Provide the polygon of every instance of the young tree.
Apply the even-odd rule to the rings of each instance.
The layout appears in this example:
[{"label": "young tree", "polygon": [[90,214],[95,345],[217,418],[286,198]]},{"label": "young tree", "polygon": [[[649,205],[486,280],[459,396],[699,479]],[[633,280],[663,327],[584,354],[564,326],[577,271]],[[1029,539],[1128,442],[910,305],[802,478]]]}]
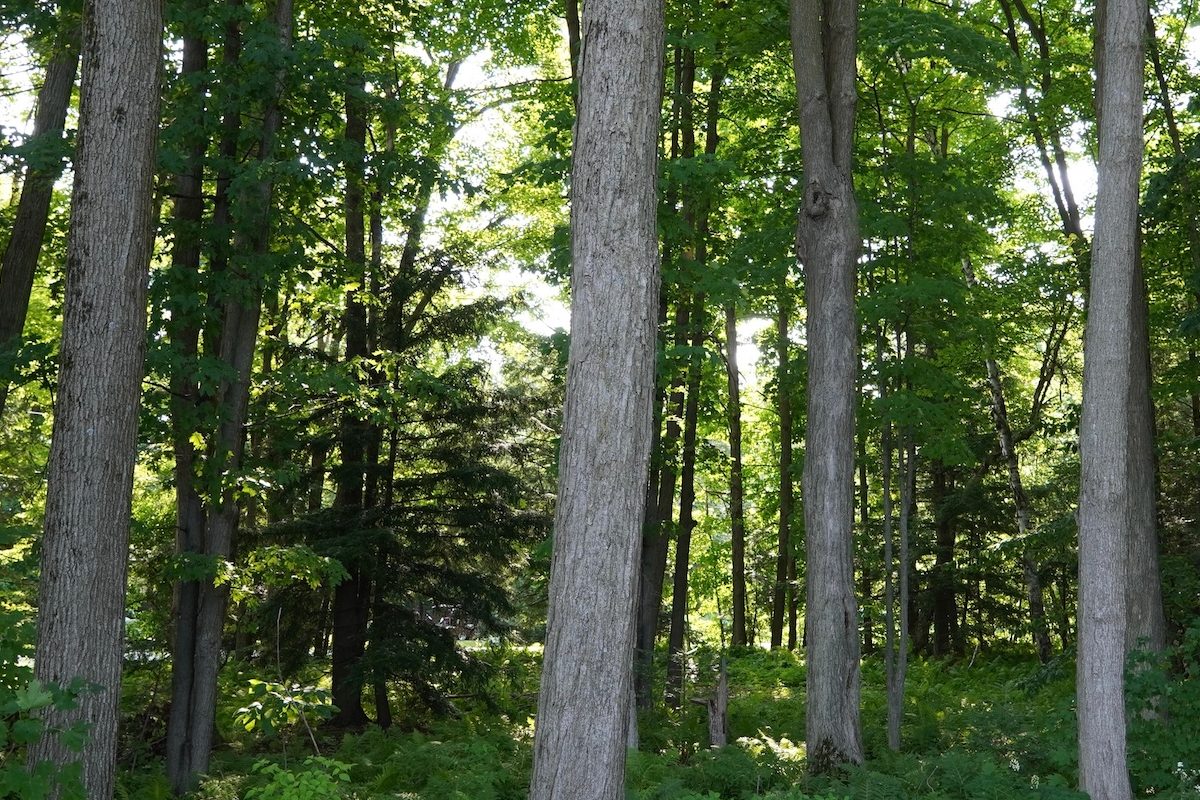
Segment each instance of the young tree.
[{"label": "young tree", "polygon": [[862,762],[863,756],[859,718],[860,660],[852,561],[856,388],[858,357],[855,302],[857,261],[861,245],[851,171],[854,139],[857,12],[854,0],[791,0],[790,23],[803,155],[803,201],[797,235],[798,256],[805,269],[808,347],[808,416],[803,486],[807,551],[807,710],[806,731],[810,768],[818,772],[844,761]]},{"label": "young tree", "polygon": [[1127,765],[1123,679],[1126,625],[1127,527],[1133,522],[1134,508],[1130,497],[1131,461],[1127,455],[1131,426],[1133,320],[1129,310],[1136,299],[1138,212],[1143,146],[1142,107],[1146,3],[1142,0],[1103,0],[1096,9],[1097,50],[1096,55],[1099,157],[1098,184],[1088,316],[1086,327],[1082,417],[1080,427],[1081,480],[1079,512],[1078,705],[1081,788],[1095,800],[1127,800],[1132,796]]},{"label": "young tree", "polygon": [[614,800],[624,796],[624,762],[631,687],[635,595],[655,387],[655,326],[658,305],[657,152],[663,54],[663,7],[660,0],[595,0],[585,8],[571,187],[572,265],[572,319],[546,641],[530,793],[531,800],[562,800],[584,797]]},{"label": "young tree", "polygon": [[157,138],[162,21],[158,4],[128,0],[92,0],[85,13],[80,122],[69,238],[61,366],[49,469],[39,597],[36,673],[41,681],[65,684],[79,677],[98,687],[83,696],[77,709],[52,711],[46,718],[48,732],[81,719],[91,724],[88,740],[81,756],[67,750],[55,735],[47,735],[30,750],[29,761],[64,764],[81,757],[87,796],[103,800],[112,796],[117,750],[117,721],[124,634],[127,551],[146,320],[145,289],[152,242],[152,194]]}]

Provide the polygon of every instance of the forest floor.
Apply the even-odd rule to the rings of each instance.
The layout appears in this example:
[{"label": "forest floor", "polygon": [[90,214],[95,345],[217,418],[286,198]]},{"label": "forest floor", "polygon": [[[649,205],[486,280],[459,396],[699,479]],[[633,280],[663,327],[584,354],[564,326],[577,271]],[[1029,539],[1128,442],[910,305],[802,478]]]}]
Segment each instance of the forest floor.
[{"label": "forest floor", "polygon": [[[900,754],[886,745],[886,697],[881,660],[868,657],[863,668],[862,724],[867,764],[832,776],[806,776],[804,745],[804,665],[791,653],[741,649],[730,656],[729,747],[708,749],[704,706],[686,702],[679,711],[655,710],[640,718],[640,750],[630,755],[627,770],[628,800],[738,800],[762,797],[777,800],[1003,800],[1007,798],[1084,798],[1077,790],[1073,659],[1068,653],[1043,666],[1029,655],[985,653],[958,660],[915,660],[908,669]],[[538,651],[499,647],[482,653],[490,671],[478,694],[453,700],[457,713],[436,718],[398,711],[393,728],[345,735],[314,725],[313,737],[296,715],[270,729],[247,732],[235,707],[222,709],[219,722],[223,741],[196,798],[204,800],[314,800],[396,798],[431,800],[524,800],[530,768],[539,656]],[[1136,718],[1131,726],[1130,759],[1137,796],[1200,798],[1200,648],[1193,647],[1191,657],[1174,663],[1172,674],[1149,669],[1132,672],[1130,698],[1162,697],[1171,705],[1166,720]],[[143,766],[125,772],[118,796],[142,800],[168,796],[161,763],[143,760]],[[716,686],[715,653],[694,653],[690,695],[703,698]]]}]

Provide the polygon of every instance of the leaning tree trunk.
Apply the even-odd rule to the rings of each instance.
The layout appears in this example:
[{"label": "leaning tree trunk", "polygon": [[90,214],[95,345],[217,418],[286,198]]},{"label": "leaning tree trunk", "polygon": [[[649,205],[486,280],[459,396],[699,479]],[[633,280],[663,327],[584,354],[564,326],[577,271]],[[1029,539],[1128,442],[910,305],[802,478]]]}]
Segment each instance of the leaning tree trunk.
[{"label": "leaning tree trunk", "polygon": [[632,677],[633,619],[655,383],[655,327],[658,288],[657,203],[657,153],[662,65],[663,8],[661,0],[591,0],[585,10],[571,189],[572,262],[572,322],[546,641],[530,789],[530,800],[617,800],[624,797],[624,763]]},{"label": "leaning tree trunk", "polygon": [[[51,162],[30,164],[27,168],[9,238],[0,261],[0,350],[12,346],[23,330],[48,219],[54,184],[62,173],[63,163],[57,158]],[[78,67],[80,30],[77,24],[70,23],[69,27],[55,44],[55,51],[47,67],[43,83],[38,94],[31,141],[41,143],[50,139],[61,139]],[[3,415],[9,390],[8,382],[0,378],[0,419]]]},{"label": "leaning tree trunk", "polygon": [[863,760],[859,715],[860,659],[852,558],[856,380],[858,368],[858,327],[855,305],[857,259],[861,246],[851,172],[856,94],[856,8],[853,0],[791,0],[790,24],[804,160],[803,195],[797,238],[799,257],[806,271],[808,354],[808,404],[807,437],[803,482],[807,556],[807,747],[810,769],[818,773],[844,761],[859,763]]},{"label": "leaning tree trunk", "polygon": [[38,603],[38,634],[35,668],[39,681],[66,685],[78,677],[100,688],[83,694],[76,708],[48,710],[45,721],[50,732],[83,720],[91,727],[81,753],[66,747],[60,736],[48,733],[28,751],[31,764],[81,762],[86,796],[100,800],[112,798],[117,754],[118,705],[123,649],[128,540],[146,321],[145,289],[152,244],[152,199],[158,119],[162,21],[158,4],[121,0],[91,0],[84,17],[80,123],[67,259],[61,362],[50,459]]},{"label": "leaning tree trunk", "polygon": [[810,770],[824,771],[841,762],[863,762],[863,743],[859,728],[859,687],[858,610],[854,592],[853,546],[854,428],[854,389],[858,372],[858,321],[854,312],[854,281],[859,254],[858,212],[851,173],[856,93],[854,63],[858,22],[854,0],[791,0],[792,57],[799,94],[800,136],[804,152],[804,194],[797,237],[800,262],[805,268],[805,294],[808,301],[809,381],[808,429],[804,461],[804,515],[808,576],[805,630],[808,641],[808,746]]},{"label": "leaning tree trunk", "polygon": [[1132,521],[1130,460],[1127,456],[1131,428],[1130,407],[1134,329],[1129,309],[1136,299],[1138,210],[1143,144],[1142,114],[1144,42],[1146,6],[1144,0],[1102,0],[1096,11],[1099,169],[1088,316],[1086,328],[1082,418],[1080,427],[1081,481],[1079,517],[1079,569],[1077,697],[1081,788],[1095,800],[1130,800],[1131,790],[1127,765],[1123,677],[1126,628],[1127,528]]}]

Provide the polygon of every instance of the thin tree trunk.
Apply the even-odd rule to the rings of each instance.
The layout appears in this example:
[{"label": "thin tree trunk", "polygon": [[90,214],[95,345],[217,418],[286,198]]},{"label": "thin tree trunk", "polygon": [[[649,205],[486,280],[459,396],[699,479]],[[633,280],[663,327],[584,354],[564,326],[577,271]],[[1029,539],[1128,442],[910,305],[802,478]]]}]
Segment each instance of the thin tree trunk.
[{"label": "thin tree trunk", "polygon": [[[49,708],[44,717],[47,733],[29,749],[29,764],[82,762],[82,781],[88,798],[109,800],[114,790],[125,611],[128,541],[146,324],[145,288],[152,245],[152,200],[159,111],[162,21],[158,5],[117,0],[91,0],[84,17],[80,127],[68,246],[61,360],[50,458],[39,586],[35,672],[39,681],[66,686],[78,677],[99,688],[83,694],[74,709]],[[54,732],[80,721],[90,726],[82,751],[74,752]]]},{"label": "thin tree trunk", "polygon": [[787,288],[784,284],[779,291],[776,339],[777,367],[776,385],[780,443],[779,480],[778,548],[770,625],[770,645],[773,650],[782,647],[787,603],[788,581],[788,569],[792,547],[790,536],[791,519],[793,511],[792,442],[792,418],[788,331],[790,322],[789,301],[786,297]]},{"label": "thin tree trunk", "polygon": [[[48,219],[54,184],[61,175],[64,166],[59,159],[51,163],[30,164],[26,171],[9,238],[0,261],[0,352],[15,345],[23,331]],[[55,43],[55,51],[47,67],[43,83],[38,93],[31,143],[61,139],[78,68],[80,30],[77,24],[69,23],[68,27]],[[0,379],[0,419],[3,415],[10,386],[7,381]]]},{"label": "thin tree trunk", "polygon": [[659,255],[657,241],[657,153],[661,99],[663,8],[661,0],[590,0],[582,23],[582,49],[587,55],[579,80],[579,112],[575,131],[571,192],[572,261],[573,267],[571,336],[546,639],[529,800],[618,800],[625,796],[624,775],[634,642],[633,620],[653,412]]},{"label": "thin tree trunk", "polygon": [[802,208],[797,233],[798,254],[806,272],[808,363],[808,417],[803,485],[806,540],[807,746],[809,769],[824,772],[843,762],[861,763],[863,755],[859,717],[860,660],[853,564],[853,499],[858,325],[855,307],[857,261],[861,246],[851,170],[855,124],[857,15],[854,0],[791,0],[790,25],[804,163]]},{"label": "thin tree trunk", "polygon": [[[1010,488],[1015,508],[1019,539],[1023,544],[1021,562],[1026,582],[1033,640],[1041,662],[1045,663],[1050,659],[1051,645],[1045,611],[1042,586],[1037,564],[1029,549],[1028,539],[1032,532],[1030,503],[1024,490],[1020,470],[1019,457],[1009,422],[1002,379],[996,359],[988,357],[985,362],[992,403],[992,417],[997,433],[1001,454],[1006,463]],[[968,287],[975,288],[978,284],[970,261],[964,261],[963,270]]]},{"label": "thin tree trunk", "polygon": [[687,383],[687,396],[684,419],[680,496],[680,512],[676,543],[665,697],[669,706],[678,708],[682,698],[685,655],[683,651],[687,621],[688,599],[688,572],[690,565],[691,536],[696,523],[694,516],[697,432],[702,361],[697,352],[703,345],[705,328],[704,295],[697,292],[692,299],[690,344],[692,351],[689,360]]},{"label": "thin tree trunk", "polygon": [[1123,675],[1127,625],[1126,610],[1128,544],[1124,535],[1134,510],[1129,495],[1131,462],[1127,455],[1133,423],[1131,416],[1133,340],[1136,335],[1128,308],[1136,301],[1138,210],[1143,147],[1142,104],[1146,4],[1141,0],[1101,0],[1096,12],[1099,170],[1088,317],[1086,327],[1082,417],[1080,427],[1081,481],[1079,519],[1079,634],[1077,678],[1081,789],[1095,800],[1130,800],[1131,790],[1127,765]]},{"label": "thin tree trunk", "polygon": [[[655,536],[648,540],[640,558],[638,615],[636,625],[635,693],[637,706],[646,709],[653,705],[652,679],[654,646],[657,638],[673,516],[677,472],[675,460],[682,429],[679,421],[685,412],[682,376],[677,374],[673,380],[669,396],[670,407],[665,432],[661,443],[662,463],[658,474],[656,498],[647,497],[647,502],[654,502]],[[690,304],[685,298],[677,307],[674,338],[678,347],[686,345],[690,323]]]},{"label": "thin tree trunk", "polygon": [[730,504],[732,547],[732,646],[748,645],[746,622],[745,544],[745,525],[740,390],[739,384],[736,304],[731,301],[725,308],[726,361],[728,393],[728,419],[730,446]]}]

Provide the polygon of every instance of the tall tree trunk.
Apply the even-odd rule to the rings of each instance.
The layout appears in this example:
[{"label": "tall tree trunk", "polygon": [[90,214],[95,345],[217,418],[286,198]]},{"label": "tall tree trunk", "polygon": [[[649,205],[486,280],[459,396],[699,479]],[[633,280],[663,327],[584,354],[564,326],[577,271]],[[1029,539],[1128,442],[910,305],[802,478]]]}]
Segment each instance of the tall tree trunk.
[{"label": "tall tree trunk", "polygon": [[1126,604],[1127,608],[1126,650],[1139,648],[1158,653],[1165,649],[1168,640],[1163,603],[1157,529],[1157,467],[1154,452],[1155,427],[1153,402],[1151,396],[1152,375],[1148,334],[1148,312],[1146,286],[1139,253],[1135,268],[1133,289],[1134,295],[1129,314],[1132,331],[1130,362],[1129,459],[1131,517],[1128,540]]},{"label": "tall tree trunk", "polygon": [[[358,288],[347,294],[343,321],[346,332],[345,362],[351,364],[369,355],[367,310],[362,298],[366,287],[366,243],[364,223],[364,172],[367,122],[362,74],[356,70],[347,87],[345,138],[347,144],[345,205],[346,257]],[[334,704],[339,709],[333,723],[347,727],[360,727],[369,721],[362,705],[362,676],[357,668],[365,651],[370,581],[364,553],[354,553],[344,563],[350,578],[335,586],[332,652],[332,691]],[[365,467],[370,428],[353,407],[343,412],[340,435],[341,464],[338,470],[335,505],[344,516],[342,524],[355,529],[365,507]]]},{"label": "tall tree trunk", "polygon": [[[189,684],[174,687],[173,695],[187,702],[172,706],[172,716],[183,715],[168,724],[170,759],[176,762],[172,770],[172,785],[186,791],[207,770],[212,747],[222,640],[228,602],[228,587],[205,580],[197,583],[194,624],[180,622],[176,636],[176,650],[191,653]],[[207,343],[229,373],[210,399],[221,411],[221,421],[209,445],[209,474],[237,475],[243,461],[250,392],[262,305],[263,275],[251,273],[226,276],[222,280],[235,280],[240,284],[231,290],[210,293],[210,306],[219,306],[222,320],[216,340]],[[220,230],[230,221],[236,229],[234,247],[261,259],[270,251],[273,180],[266,176],[248,188],[244,196],[233,196],[229,175],[218,178],[218,197],[214,213],[214,227]],[[230,559],[240,519],[237,486],[225,485],[209,500],[199,552],[215,562]],[[282,119],[280,100],[286,75],[281,70],[267,77],[271,84],[263,107],[257,157],[261,165],[273,162]],[[284,51],[291,47],[293,19],[292,0],[277,0],[270,13],[278,47]],[[226,29],[225,64],[238,63],[242,41],[235,21]],[[228,155],[239,130],[238,110],[232,110],[223,122],[222,154]],[[213,259],[213,274],[226,270],[223,257]],[[194,544],[195,536],[190,531],[186,538]],[[193,513],[188,524],[200,521]]]},{"label": "tall tree trunk", "polygon": [[1081,479],[1079,525],[1078,675],[1077,679],[1081,788],[1095,800],[1129,800],[1131,792],[1127,766],[1123,676],[1126,637],[1127,545],[1125,533],[1132,520],[1130,460],[1127,455],[1132,425],[1130,408],[1134,328],[1128,309],[1136,302],[1138,207],[1143,147],[1142,104],[1146,4],[1141,0],[1101,0],[1096,11],[1099,170],[1088,317],[1086,328],[1082,419],[1080,427]]},{"label": "tall tree trunk", "polygon": [[[858,473],[859,524],[869,552],[874,549],[869,547],[870,537],[869,485],[868,481],[867,464],[866,432],[859,430],[857,447]],[[859,573],[860,585],[860,596],[864,605],[862,625],[863,631],[863,647],[865,652],[870,653],[874,650],[874,631],[875,621],[867,606],[873,602],[873,581],[867,563],[863,562]],[[860,396],[862,390],[859,386]]]},{"label": "tall tree trunk", "polygon": [[[176,497],[176,553],[202,553],[205,509],[197,486],[195,448],[191,436],[195,432],[199,390],[194,375],[194,361],[197,357],[203,313],[201,304],[192,303],[186,308],[173,304],[167,329],[172,345],[177,349],[183,365],[173,374],[171,403]],[[174,648],[172,655],[172,712],[168,717],[166,767],[173,793],[180,795],[194,787],[188,784],[194,772],[189,766],[192,754],[187,733],[191,691],[195,676],[196,621],[200,587],[198,581],[181,581],[175,587]],[[201,125],[186,154],[185,169],[175,178],[173,276],[179,282],[182,296],[199,290],[202,242],[200,229],[204,213],[203,184],[204,161],[208,143]],[[207,70],[208,42],[198,31],[190,30],[184,34],[181,78],[193,80]],[[204,91],[197,83],[193,106],[197,120],[203,116]]]},{"label": "tall tree trunk", "polygon": [[[159,81],[162,22],[159,5],[118,0],[91,0],[83,20],[84,49],[79,133],[68,245],[61,359],[50,459],[39,587],[35,672],[39,681],[64,685],[79,677],[99,689],[84,693],[74,709],[49,709],[44,717],[47,733],[28,750],[30,764],[82,762],[82,780],[88,797],[103,800],[113,796],[117,751],[117,730],[124,631],[128,541],[146,324],[145,288],[152,245],[152,202],[160,90]],[[70,750],[54,732],[81,720],[91,727],[81,752]]]},{"label": "tall tree trunk", "polygon": [[778,547],[770,626],[770,645],[773,650],[782,647],[788,592],[788,570],[792,549],[790,537],[791,519],[793,512],[792,441],[793,437],[788,332],[790,321],[790,301],[787,297],[786,281],[779,289],[776,341],[777,361],[777,410],[779,421],[780,455],[779,460],[779,487]]},{"label": "tall tree trunk", "polygon": [[[660,443],[661,463],[656,484],[656,497],[647,496],[646,502],[655,504],[653,510],[645,509],[644,516],[653,513],[654,536],[648,537],[640,557],[639,588],[636,627],[635,693],[637,707],[648,709],[653,705],[652,681],[654,648],[657,637],[671,534],[677,474],[676,453],[682,430],[679,421],[684,413],[684,395],[681,375],[677,374],[672,380],[665,434]],[[690,324],[690,304],[686,298],[680,301],[677,308],[674,337],[677,347],[686,345]]]},{"label": "tall tree trunk", "polygon": [[690,353],[688,361],[687,394],[684,418],[680,497],[680,513],[676,541],[665,697],[671,707],[678,708],[682,699],[683,680],[685,656],[684,651],[688,604],[688,578],[691,538],[696,522],[694,515],[697,433],[702,360],[697,353],[703,346],[705,328],[704,295],[698,292],[692,298]]},{"label": "tall tree trunk", "polygon": [[[885,416],[881,442],[882,458],[883,524],[884,531],[885,609],[885,673],[887,700],[887,735],[889,748],[896,752],[900,750],[903,695],[896,668],[896,617],[894,515],[892,488],[894,443],[893,426],[890,417]],[[877,331],[877,361],[879,376],[880,398],[885,408],[888,395],[888,378],[883,374],[885,338],[882,326]],[[902,619],[907,605],[903,602],[900,606]]]},{"label": "tall tree trunk", "polygon": [[819,773],[845,761],[861,763],[863,755],[859,717],[860,660],[853,564],[853,486],[855,431],[855,390],[858,368],[856,296],[856,268],[861,245],[851,171],[856,97],[856,6],[854,0],[791,0],[790,26],[804,162],[803,199],[797,236],[798,254],[806,272],[808,363],[808,417],[803,485],[806,539],[807,747],[810,769]]},{"label": "tall tree trunk", "polygon": [[946,656],[953,648],[953,631],[956,619],[955,579],[953,573],[954,551],[956,537],[953,516],[948,507],[947,469],[939,459],[932,464],[932,488],[935,522],[936,541],[935,546],[935,564],[931,581],[933,600],[933,655]]},{"label": "tall tree trunk", "polygon": [[[50,163],[30,164],[26,171],[10,236],[0,259],[0,352],[15,345],[23,331],[48,219],[54,184],[61,175],[63,166],[60,159]],[[60,15],[67,27],[57,41],[38,94],[31,142],[61,139],[79,64],[80,28],[68,19],[68,13],[60,10]],[[0,419],[3,415],[10,386],[7,380],[0,379]]]},{"label": "tall tree trunk", "polygon": [[581,45],[587,56],[581,68],[571,187],[572,261],[572,321],[545,654],[539,698],[530,800],[617,800],[625,796],[624,769],[630,701],[635,595],[653,413],[658,266],[656,180],[662,68],[663,7],[660,0],[592,0],[585,10]]},{"label": "tall tree trunk", "polygon": [[725,307],[726,360],[728,395],[728,419],[730,450],[730,503],[732,550],[732,646],[744,646],[748,644],[746,619],[745,542],[745,525],[740,392],[737,349],[737,316],[735,303],[731,301]]}]

